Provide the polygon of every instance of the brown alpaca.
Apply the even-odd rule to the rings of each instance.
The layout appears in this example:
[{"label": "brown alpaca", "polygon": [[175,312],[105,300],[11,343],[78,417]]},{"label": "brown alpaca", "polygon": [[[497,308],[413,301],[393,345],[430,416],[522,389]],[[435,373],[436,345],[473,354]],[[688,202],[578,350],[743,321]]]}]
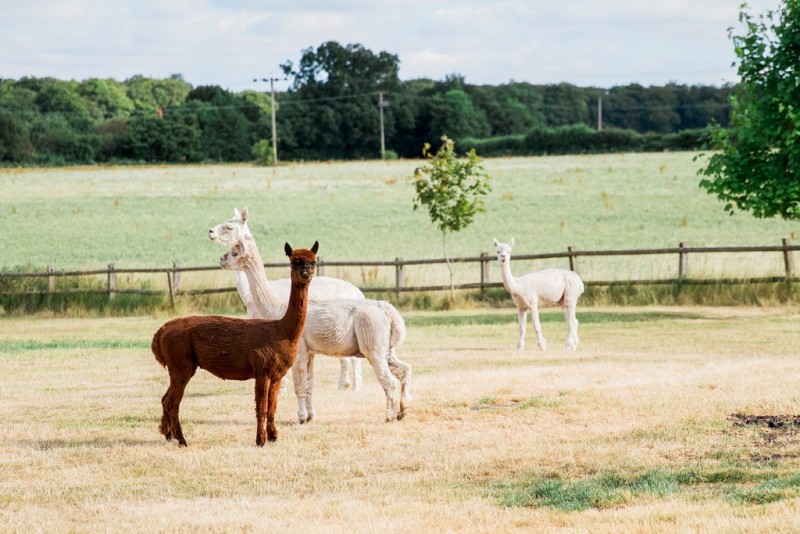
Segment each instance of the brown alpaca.
[{"label": "brown alpaca", "polygon": [[[256,442],[259,447],[278,438],[274,421],[281,381],[295,361],[298,345],[306,318],[308,303],[308,288],[315,271],[318,242],[311,249],[292,250],[287,242],[285,251],[291,262],[291,288],[288,308],[280,320],[241,319],[218,316],[194,316],[174,319],[164,324],[154,335],[151,347],[157,361],[169,371],[170,384],[162,400],[163,413],[159,431],[169,440],[176,438],[180,446],[187,446],[179,420],[179,408],[186,386],[199,367],[225,380],[244,380],[255,379],[255,398],[257,422]],[[266,415],[266,432],[263,426]]]}]

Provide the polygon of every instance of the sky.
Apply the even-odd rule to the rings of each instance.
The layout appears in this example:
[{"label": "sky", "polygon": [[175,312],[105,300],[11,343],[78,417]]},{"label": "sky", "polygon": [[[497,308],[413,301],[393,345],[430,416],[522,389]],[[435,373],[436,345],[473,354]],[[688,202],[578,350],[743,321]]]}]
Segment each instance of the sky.
[{"label": "sky", "polygon": [[[298,63],[303,51],[333,40],[342,45],[359,44],[377,54],[384,51],[398,56],[400,80],[423,78],[442,80],[453,73],[464,77],[468,84],[500,85],[512,81],[539,84],[563,83],[606,88],[634,83],[655,87],[670,83],[719,86],[738,81],[728,28],[740,29],[738,16],[741,0],[445,0],[297,0],[290,2],[247,0],[0,0],[0,78],[45,77],[78,81],[90,78],[111,78],[121,81],[136,75],[162,79],[178,73],[193,86],[218,85],[233,92],[267,89],[259,79],[282,76],[281,63]],[[781,8],[781,0],[748,0],[750,14],[756,15]],[[278,80],[276,90],[288,89],[289,81]]]}]

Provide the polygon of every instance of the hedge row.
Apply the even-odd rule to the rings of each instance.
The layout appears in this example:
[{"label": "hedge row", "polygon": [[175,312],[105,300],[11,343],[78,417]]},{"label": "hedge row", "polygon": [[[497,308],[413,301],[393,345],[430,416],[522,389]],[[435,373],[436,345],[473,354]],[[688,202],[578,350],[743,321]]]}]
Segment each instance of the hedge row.
[{"label": "hedge row", "polygon": [[463,151],[473,147],[480,156],[487,157],[544,155],[625,152],[675,151],[704,149],[710,140],[706,129],[697,129],[665,134],[649,133],[642,134],[632,130],[611,128],[596,130],[584,125],[572,125],[552,128],[538,127],[531,130],[526,135],[513,135],[483,139],[464,138],[457,143]]}]

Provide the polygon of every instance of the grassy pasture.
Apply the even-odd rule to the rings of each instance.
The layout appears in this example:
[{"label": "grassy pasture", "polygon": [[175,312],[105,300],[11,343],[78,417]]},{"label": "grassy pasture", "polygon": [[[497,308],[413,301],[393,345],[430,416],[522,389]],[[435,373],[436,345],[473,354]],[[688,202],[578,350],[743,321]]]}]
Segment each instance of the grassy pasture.
[{"label": "grassy pasture", "polygon": [[[266,262],[282,261],[282,245],[307,246],[319,239],[323,258],[330,260],[380,260],[442,257],[441,237],[424,211],[412,211],[412,172],[419,160],[291,164],[273,169],[248,166],[185,166],[0,170],[0,246],[0,268],[44,268],[48,263],[59,270],[103,267],[113,261],[117,267],[166,267],[176,261],[183,265],[214,265],[223,250],[206,239],[207,228],[231,216],[233,206],[251,208],[251,225]],[[563,251],[570,245],[582,250],[673,247],[683,240],[695,246],[779,244],[782,237],[797,238],[800,228],[796,222],[755,219],[745,212],[729,217],[717,200],[699,189],[693,153],[655,153],[488,159],[484,162],[493,179],[493,190],[474,224],[448,239],[448,249],[452,256],[473,256],[492,251],[492,236],[504,241],[514,235],[517,254]],[[586,279],[674,277],[678,258],[659,256],[636,258],[582,258],[580,268]],[[780,254],[743,256],[697,255],[690,259],[690,272],[697,276],[763,276],[783,274]],[[362,285],[393,281],[393,269],[330,269],[324,274],[342,277]],[[406,268],[407,285],[440,284],[448,279],[445,266]],[[229,272],[184,274],[184,288],[231,286]],[[515,272],[565,264],[561,261],[515,263]],[[460,266],[456,282],[477,280],[477,266]],[[144,280],[154,287],[166,286],[162,276]],[[493,261],[491,279],[500,280],[499,270]],[[268,277],[286,277],[284,270],[275,270]]]},{"label": "grassy pasture", "polygon": [[166,317],[69,319],[7,318],[0,321],[0,364],[4,374],[0,391],[0,522],[5,532],[152,531],[469,532],[536,532],[561,530],[583,532],[788,531],[800,523],[800,428],[797,355],[800,309],[791,306],[776,308],[588,308],[579,311],[581,345],[575,353],[562,351],[565,323],[558,312],[543,313],[543,329],[552,349],[515,351],[515,314],[509,310],[407,312],[409,336],[400,356],[414,366],[413,404],[405,421],[383,424],[384,396],[367,365],[362,392],[337,392],[338,363],[327,356],[317,358],[318,419],[308,425],[296,426],[294,393],[283,393],[278,410],[279,441],[262,449],[255,446],[252,382],[225,382],[199,371],[188,387],[181,414],[189,449],[164,441],[157,428],[167,376],[149,352],[149,338]]}]

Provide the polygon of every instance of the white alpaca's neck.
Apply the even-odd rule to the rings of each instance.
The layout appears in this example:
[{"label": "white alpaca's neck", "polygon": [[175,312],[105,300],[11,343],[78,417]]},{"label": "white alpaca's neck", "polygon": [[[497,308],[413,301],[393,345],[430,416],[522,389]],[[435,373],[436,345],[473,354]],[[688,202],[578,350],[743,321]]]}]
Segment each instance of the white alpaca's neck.
[{"label": "white alpaca's neck", "polygon": [[280,319],[283,315],[287,307],[287,302],[281,302],[270,286],[267,279],[263,264],[263,260],[254,241],[248,239],[248,255],[242,272],[246,275],[250,287],[250,291],[253,298],[252,305],[255,309],[255,317],[267,319]]},{"label": "white alpaca's neck", "polygon": [[520,287],[518,279],[514,277],[511,271],[510,264],[511,263],[510,258],[506,261],[501,263],[501,272],[504,286],[506,290],[513,294],[518,294],[520,291]]}]

